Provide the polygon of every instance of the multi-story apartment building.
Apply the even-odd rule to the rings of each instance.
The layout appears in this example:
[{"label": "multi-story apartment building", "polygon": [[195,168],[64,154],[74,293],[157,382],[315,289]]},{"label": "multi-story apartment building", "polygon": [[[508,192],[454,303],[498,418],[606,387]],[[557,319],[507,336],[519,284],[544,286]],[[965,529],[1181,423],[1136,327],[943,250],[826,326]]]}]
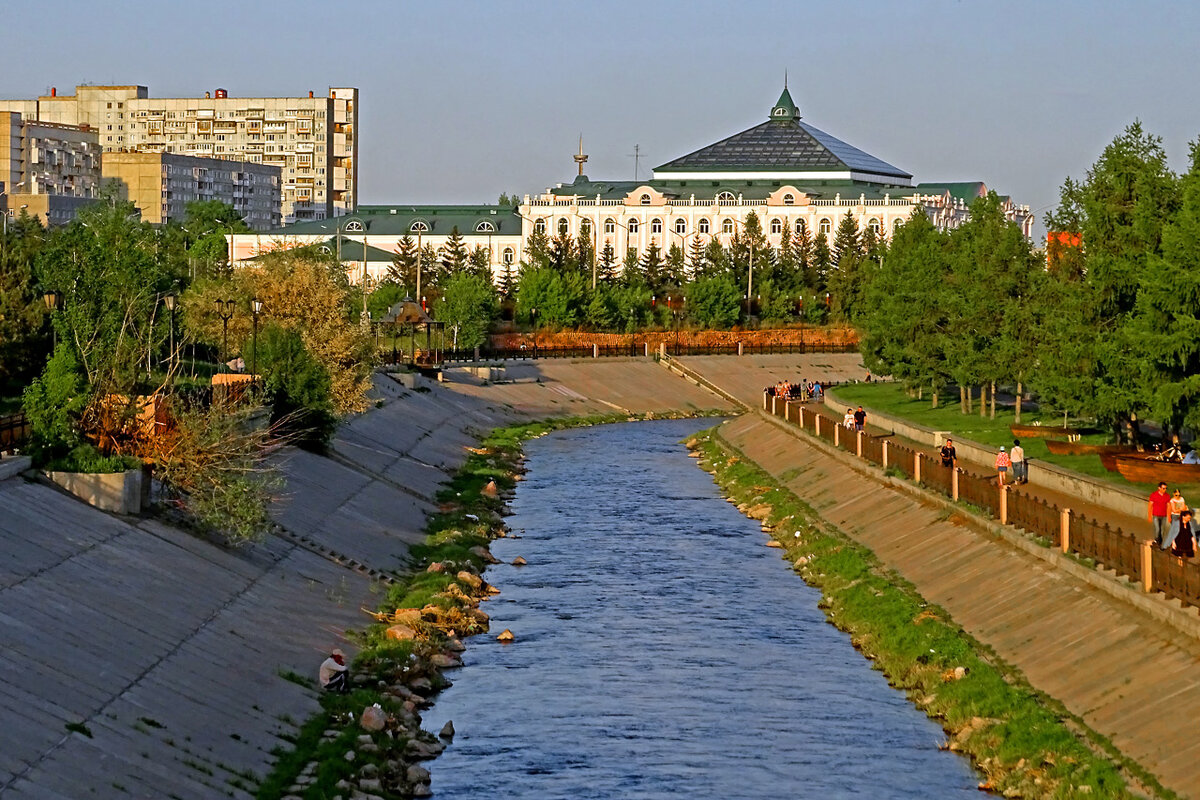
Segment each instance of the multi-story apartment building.
[{"label": "multi-story apartment building", "polygon": [[270,230],[281,225],[281,167],[272,165],[188,156],[164,152],[108,152],[103,155],[103,178],[115,182],[122,198],[131,201],[141,210],[144,221],[156,224],[183,220],[188,202],[214,200],[230,204],[253,230]]},{"label": "multi-story apartment building", "polygon": [[96,196],[101,179],[101,150],[96,132],[85,127],[25,119],[18,112],[0,111],[0,210],[13,216],[23,211],[49,224],[61,224],[70,220],[79,207],[89,202]]},{"label": "multi-story apartment building", "polygon": [[281,168],[280,194],[284,222],[324,219],[349,213],[357,206],[358,90],[354,88],[331,88],[327,96],[247,98],[231,97],[224,88],[205,93],[205,97],[179,98],[151,98],[145,85],[77,86],[75,95],[59,95],[56,90],[36,100],[0,100],[0,110],[18,111],[28,118],[95,128],[104,151],[156,152],[226,159]]}]

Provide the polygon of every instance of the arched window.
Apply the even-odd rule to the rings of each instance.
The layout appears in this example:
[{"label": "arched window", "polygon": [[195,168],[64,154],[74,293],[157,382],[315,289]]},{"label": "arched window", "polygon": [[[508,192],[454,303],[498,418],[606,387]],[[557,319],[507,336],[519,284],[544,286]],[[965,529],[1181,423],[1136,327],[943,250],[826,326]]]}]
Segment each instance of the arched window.
[{"label": "arched window", "polygon": [[679,218],[675,220],[674,226],[674,230],[677,235],[684,235],[686,232],[687,226],[686,222],[683,218]]},{"label": "arched window", "polygon": [[781,234],[783,229],[783,225],[782,220],[777,218],[771,220],[770,225],[770,233],[776,235]]},{"label": "arched window", "polygon": [[545,234],[546,229],[546,223],[544,219],[538,218],[534,223],[534,228],[536,232]]},{"label": "arched window", "polygon": [[567,219],[564,217],[558,220],[557,228],[559,235],[564,235],[568,233],[569,229],[569,224]]},{"label": "arched window", "polygon": [[893,221],[893,232],[898,231],[902,225],[902,221],[899,217]]},{"label": "arched window", "polygon": [[734,231],[734,222],[730,219],[726,218],[722,223],[722,232],[725,234],[732,234]]},{"label": "arched window", "polygon": [[590,220],[586,219],[583,219],[580,224],[580,231],[582,235],[590,237],[592,228],[592,224]]},{"label": "arched window", "polygon": [[651,205],[651,196],[648,194],[642,194],[639,199],[640,205]]},{"label": "arched window", "polygon": [[871,218],[868,222],[868,226],[875,236],[878,237],[880,230],[880,221],[876,218]]},{"label": "arched window", "polygon": [[415,220],[410,226],[410,232],[419,233],[426,233],[430,231],[428,223],[422,220]]},{"label": "arched window", "polygon": [[805,220],[802,218],[796,218],[794,226],[794,230],[797,235],[802,235],[806,230],[807,226]]},{"label": "arched window", "polygon": [[700,234],[705,234],[707,235],[710,231],[710,226],[709,221],[705,218],[701,218],[697,224],[697,229]]},{"label": "arched window", "polygon": [[791,193],[783,194],[782,200],[783,204],[787,206],[794,205],[795,199]]},{"label": "arched window", "polygon": [[655,218],[651,220],[650,227],[652,234],[662,234],[662,223],[661,219]]},{"label": "arched window", "polygon": [[332,249],[327,245],[321,245],[319,248],[319,252],[325,255],[332,255]]},{"label": "arched window", "polygon": [[494,233],[496,229],[494,224],[489,221],[485,220],[479,222],[475,227],[475,231],[479,233]]},{"label": "arched window", "polygon": [[505,247],[502,252],[502,262],[506,265],[512,265],[514,261],[515,255],[513,248],[509,247]]},{"label": "arched window", "polygon": [[829,218],[823,218],[819,221],[818,230],[820,234],[829,234],[831,230],[831,222]]},{"label": "arched window", "polygon": [[639,228],[639,223],[637,219],[632,219],[628,222],[627,227],[628,233],[632,236],[637,235]]},{"label": "arched window", "polygon": [[718,203],[729,202],[733,202],[737,199],[732,192],[726,191],[722,191],[717,194],[715,199]]},{"label": "arched window", "polygon": [[365,230],[362,222],[357,220],[353,220],[346,223],[343,230],[347,232],[362,232]]},{"label": "arched window", "polygon": [[603,229],[605,234],[611,234],[615,233],[616,225],[613,219],[609,218],[604,221],[603,225]]}]

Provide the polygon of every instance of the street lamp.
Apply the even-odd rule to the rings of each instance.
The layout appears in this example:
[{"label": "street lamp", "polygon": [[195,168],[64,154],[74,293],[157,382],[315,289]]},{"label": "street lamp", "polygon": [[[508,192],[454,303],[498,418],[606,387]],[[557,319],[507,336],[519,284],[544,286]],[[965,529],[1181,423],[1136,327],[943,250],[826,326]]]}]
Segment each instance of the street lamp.
[{"label": "street lamp", "polygon": [[256,364],[257,360],[257,338],[258,316],[262,309],[263,303],[255,297],[251,300],[252,316],[252,349],[251,372],[252,379],[257,379],[257,374]]},{"label": "street lamp", "polygon": [[235,301],[232,299],[221,300],[219,299],[215,301],[218,309],[217,314],[222,319],[223,327],[223,350],[221,363],[227,366],[228,356],[228,323],[234,313]]},{"label": "street lamp", "polygon": [[174,334],[174,314],[177,303],[177,296],[173,293],[169,293],[164,296],[164,304],[169,313],[169,346],[168,367],[170,371],[175,365]]},{"label": "street lamp", "polygon": [[[43,295],[43,300],[48,311],[52,314],[58,308],[60,297],[56,291],[50,290]],[[56,349],[57,345],[57,331],[51,322],[52,332],[52,349]]]}]

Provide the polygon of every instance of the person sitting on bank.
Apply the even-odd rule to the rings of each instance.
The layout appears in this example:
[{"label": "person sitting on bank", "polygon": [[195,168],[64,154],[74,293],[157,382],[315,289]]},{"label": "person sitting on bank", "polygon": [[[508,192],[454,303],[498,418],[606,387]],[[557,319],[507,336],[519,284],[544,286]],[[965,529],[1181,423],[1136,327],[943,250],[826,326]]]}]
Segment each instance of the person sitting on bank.
[{"label": "person sitting on bank", "polygon": [[319,674],[320,683],[323,690],[345,694],[349,692],[348,671],[343,651],[335,648],[331,652],[330,656],[320,665]]},{"label": "person sitting on bank", "polygon": [[1171,541],[1170,551],[1172,555],[1182,558],[1190,558],[1195,556],[1195,526],[1192,520],[1192,513],[1191,509],[1184,509],[1177,527],[1178,529]]},{"label": "person sitting on bank", "polygon": [[947,438],[944,443],[939,452],[942,466],[952,468],[956,466],[956,451],[951,438]]}]

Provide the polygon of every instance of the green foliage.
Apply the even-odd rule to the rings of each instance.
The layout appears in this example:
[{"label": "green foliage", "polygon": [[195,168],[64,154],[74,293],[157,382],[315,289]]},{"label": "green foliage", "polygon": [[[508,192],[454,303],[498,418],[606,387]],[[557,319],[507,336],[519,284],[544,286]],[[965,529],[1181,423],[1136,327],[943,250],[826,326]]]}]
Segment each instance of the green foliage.
[{"label": "green foliage", "polygon": [[309,353],[298,331],[273,323],[266,326],[258,335],[258,351],[252,358],[263,381],[267,397],[272,402],[272,422],[283,432],[295,437],[302,444],[314,450],[322,450],[332,436],[337,423],[331,398],[331,379],[327,369]]},{"label": "green foliage", "polygon": [[544,269],[527,269],[520,278],[517,291],[517,313],[520,318],[540,326],[567,326],[575,324],[579,319],[585,293],[585,279],[578,273],[564,274],[548,268]]},{"label": "green foliage", "polygon": [[29,450],[35,465],[39,466],[65,454],[80,444],[81,438],[77,429],[78,420],[88,403],[88,393],[72,349],[61,344],[48,362],[41,376],[33,380],[24,392],[24,408],[32,429]]},{"label": "green foliage", "polygon": [[397,250],[388,269],[390,279],[407,292],[408,296],[414,295],[416,290],[417,276],[417,261],[418,253],[416,241],[410,234],[406,233],[399,241]]},{"label": "green foliage", "polygon": [[439,251],[440,260],[442,267],[442,274],[447,278],[453,277],[465,271],[470,263],[469,254],[463,238],[456,225],[451,231],[449,236]]},{"label": "green foliage", "polygon": [[40,467],[48,471],[87,473],[117,473],[141,467],[141,461],[137,458],[117,454],[105,455],[91,443],[84,443],[74,447],[64,455],[52,459]]},{"label": "green foliage", "polygon": [[742,298],[742,294],[736,284],[727,276],[698,278],[687,287],[687,311],[690,318],[702,326],[716,328],[727,328],[736,323],[739,317]]},{"label": "green foliage", "polygon": [[390,279],[377,286],[375,290],[368,296],[367,307],[372,319],[377,321],[386,315],[391,307],[405,299],[408,295],[404,286]]},{"label": "green foliage", "polygon": [[434,317],[447,325],[448,329],[456,328],[458,348],[469,349],[483,344],[486,340],[489,326],[498,316],[499,306],[494,286],[490,278],[474,274],[460,274],[448,278],[443,287],[443,296],[434,304]]},{"label": "green foliage", "polygon": [[50,338],[44,323],[46,310],[34,279],[34,261],[45,240],[46,230],[37,219],[22,211],[21,215],[9,220],[4,233],[0,235],[0,394],[6,394],[5,388],[22,386],[40,370],[49,350]]}]

